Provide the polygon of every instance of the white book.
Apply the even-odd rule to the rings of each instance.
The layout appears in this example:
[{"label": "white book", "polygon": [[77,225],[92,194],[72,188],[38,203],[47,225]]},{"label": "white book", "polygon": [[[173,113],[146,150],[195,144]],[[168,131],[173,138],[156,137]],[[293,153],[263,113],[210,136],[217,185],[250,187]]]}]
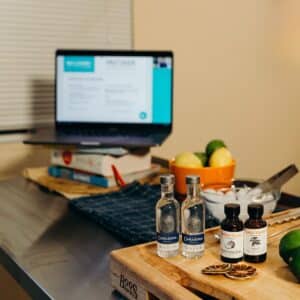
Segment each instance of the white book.
[{"label": "white book", "polygon": [[[104,176],[73,169],[60,166],[49,166],[48,171],[49,175],[59,178],[65,178],[76,181],[83,182],[103,187],[113,187],[118,185],[115,178],[111,176]],[[159,173],[160,169],[160,165],[152,165],[151,169],[130,173],[122,174],[122,178],[126,184],[133,182],[133,181],[142,179],[153,176]]]},{"label": "white book", "polygon": [[118,157],[113,156],[109,155],[99,154],[95,154],[79,153],[75,151],[69,150],[64,150],[58,149],[52,151],[51,160],[51,164],[71,168],[105,176],[113,176],[112,165],[116,165],[115,166],[121,174],[136,172],[144,170],[151,168],[151,158],[150,151],[145,154],[140,155],[131,153]]}]

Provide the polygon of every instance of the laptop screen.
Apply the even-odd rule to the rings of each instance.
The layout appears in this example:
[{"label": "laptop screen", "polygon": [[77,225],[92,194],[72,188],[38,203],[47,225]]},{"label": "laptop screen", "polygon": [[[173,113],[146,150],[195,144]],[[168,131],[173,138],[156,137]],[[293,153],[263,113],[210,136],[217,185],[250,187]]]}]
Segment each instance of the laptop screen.
[{"label": "laptop screen", "polygon": [[172,123],[172,92],[173,64],[171,52],[136,52],[132,51],[124,52],[98,52],[94,54],[90,52],[76,53],[65,53],[58,51],[56,58],[56,122],[100,123],[157,124],[167,125]]}]

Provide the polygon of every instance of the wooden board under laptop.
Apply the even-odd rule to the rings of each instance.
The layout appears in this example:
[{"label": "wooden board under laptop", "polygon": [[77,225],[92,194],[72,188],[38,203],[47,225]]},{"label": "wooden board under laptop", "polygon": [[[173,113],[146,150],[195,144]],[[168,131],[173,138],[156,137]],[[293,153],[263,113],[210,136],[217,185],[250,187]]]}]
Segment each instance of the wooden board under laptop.
[{"label": "wooden board under laptop", "polygon": [[[108,193],[108,192],[117,191],[120,187],[116,186],[106,188],[89,184],[82,182],[75,181],[63,178],[57,178],[53,177],[48,174],[47,167],[42,167],[38,168],[26,168],[23,172],[23,176],[28,179],[48,189],[48,190],[56,192],[62,195],[66,198],[70,200],[82,197]],[[138,181],[142,183],[148,183],[153,184],[159,182],[159,176],[147,176],[144,178]],[[161,173],[167,171],[164,169],[159,169]]]},{"label": "wooden board under laptop", "polygon": [[[113,251],[111,254],[111,277],[113,287],[130,299],[159,299],[163,300],[170,299],[199,299],[201,298],[191,291],[196,290],[214,297],[218,299],[239,299],[243,300],[254,299],[296,299],[299,294],[300,288],[299,284],[293,275],[278,254],[278,245],[281,237],[288,231],[296,228],[300,228],[300,219],[296,219],[282,224],[277,224],[269,227],[268,232],[269,237],[268,242],[268,256],[266,262],[259,264],[250,264],[257,268],[258,273],[254,278],[246,280],[233,280],[221,275],[214,276],[201,274],[201,270],[209,265],[220,263],[219,254],[220,245],[213,235],[218,232],[219,228],[213,228],[206,231],[206,248],[204,256],[197,260],[192,260],[186,259],[179,255],[173,258],[163,259],[156,255],[156,242],[148,243]],[[270,216],[273,218],[279,215],[285,215],[287,211]]]}]

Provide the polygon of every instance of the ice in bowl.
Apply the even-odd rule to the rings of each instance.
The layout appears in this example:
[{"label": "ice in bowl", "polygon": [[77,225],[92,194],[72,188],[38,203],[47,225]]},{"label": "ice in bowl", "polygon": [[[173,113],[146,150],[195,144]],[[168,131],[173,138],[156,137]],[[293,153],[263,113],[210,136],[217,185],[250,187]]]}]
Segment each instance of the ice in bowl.
[{"label": "ice in bowl", "polygon": [[260,203],[264,205],[264,216],[271,214],[275,210],[277,202],[280,197],[280,191],[276,190],[266,193],[262,193],[261,191],[257,191],[254,193],[249,193],[251,188],[247,186],[241,187],[234,187],[223,189],[216,190],[208,188],[202,191],[201,194],[205,201],[205,204],[209,212],[220,222],[225,218],[224,209],[224,205],[227,203],[236,203],[240,204],[241,211],[239,216],[242,221],[246,221],[248,218],[247,208],[249,203],[256,202]]}]

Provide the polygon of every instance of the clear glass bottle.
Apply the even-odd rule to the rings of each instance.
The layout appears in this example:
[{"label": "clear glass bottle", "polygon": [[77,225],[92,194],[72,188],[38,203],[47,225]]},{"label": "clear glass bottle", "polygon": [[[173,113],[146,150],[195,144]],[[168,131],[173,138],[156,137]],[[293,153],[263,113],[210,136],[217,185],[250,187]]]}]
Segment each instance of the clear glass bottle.
[{"label": "clear glass bottle", "polygon": [[221,223],[221,257],[222,261],[230,263],[237,263],[243,259],[243,245],[244,239],[243,222],[239,219],[240,209],[240,205],[238,204],[229,203],[224,205],[224,210],[226,217]]},{"label": "clear glass bottle", "polygon": [[182,255],[188,258],[197,258],[202,256],[204,252],[204,240],[205,218],[205,213],[204,202],[200,195],[200,191],[199,187],[200,181],[200,177],[191,175],[186,177],[187,193],[187,197],[184,201],[181,208],[182,232]]},{"label": "clear glass bottle", "polygon": [[163,257],[169,257],[176,256],[179,251],[179,245],[180,215],[180,207],[178,201],[174,197],[174,187],[175,177],[171,174],[166,175],[162,175],[160,178],[161,188],[161,199],[159,199],[156,205],[156,220],[157,242],[157,252],[158,256]]},{"label": "clear glass bottle", "polygon": [[267,257],[267,222],[262,219],[262,217],[264,210],[264,205],[257,203],[253,203],[248,205],[248,209],[249,219],[244,223],[245,228],[244,237],[244,257],[245,261],[255,263],[264,262]]}]

